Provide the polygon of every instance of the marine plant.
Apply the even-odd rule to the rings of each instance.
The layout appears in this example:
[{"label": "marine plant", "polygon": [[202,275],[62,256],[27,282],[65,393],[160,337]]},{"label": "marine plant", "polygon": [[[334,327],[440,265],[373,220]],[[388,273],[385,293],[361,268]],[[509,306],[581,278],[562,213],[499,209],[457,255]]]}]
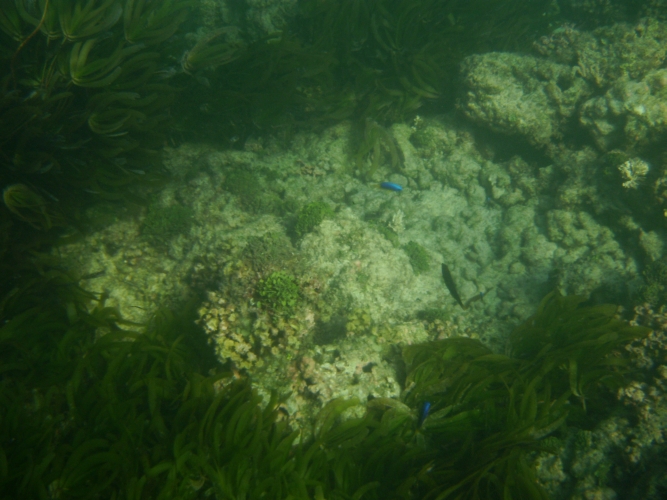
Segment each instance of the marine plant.
[{"label": "marine plant", "polygon": [[45,198],[23,184],[14,184],[6,187],[3,191],[3,201],[8,210],[21,220],[29,224],[36,229],[47,230],[56,225],[60,225],[64,224],[64,217],[52,203],[47,202]]},{"label": "marine plant", "polygon": [[257,286],[257,293],[262,303],[269,308],[282,313],[289,313],[294,309],[298,302],[300,293],[298,285],[294,276],[282,271],[275,271],[269,275],[266,279],[260,280]]},{"label": "marine plant", "polygon": [[197,42],[193,47],[185,52],[181,59],[181,67],[184,72],[190,74],[204,70],[211,71],[219,66],[230,63],[241,56],[244,52],[245,44],[239,41],[227,41],[227,34],[234,32],[234,28],[222,28],[212,32],[201,38]]},{"label": "marine plant", "polygon": [[[0,386],[0,490],[11,498],[186,498],[219,497],[278,498],[305,490],[304,477],[294,472],[294,458],[290,456],[297,435],[278,419],[280,399],[275,396],[263,406],[247,380],[235,382],[207,353],[185,306],[182,317],[161,311],[149,324],[131,331],[120,328],[118,313],[99,302],[90,312],[84,305],[95,297],[79,290],[74,283],[57,273],[43,279],[34,279],[1,302],[0,352],[3,368]],[[107,333],[95,334],[99,327]],[[49,299],[54,296],[68,302]]]},{"label": "marine plant", "polygon": [[604,398],[604,386],[618,387],[628,369],[628,360],[622,356],[623,347],[633,340],[647,335],[648,329],[630,325],[616,316],[618,307],[610,305],[582,307],[584,297],[565,297],[554,291],[543,299],[536,314],[515,329],[509,337],[508,355],[496,354],[477,340],[454,338],[405,348],[404,352],[408,373],[403,401],[412,409],[427,401],[432,403],[430,413],[423,422],[423,437],[430,445],[428,471],[423,470],[419,478],[423,498],[540,498],[548,497],[534,479],[534,475],[526,460],[526,453],[535,450],[548,450],[551,444],[543,438],[554,434],[571,416],[585,412],[586,402]]},{"label": "marine plant", "polygon": [[187,3],[183,0],[42,0],[38,1],[6,0],[0,14],[0,175],[3,185],[26,185],[44,198],[46,192],[53,205],[66,212],[83,200],[116,199],[129,195],[134,184],[151,185],[165,176],[158,156],[169,120],[169,107],[176,90],[165,84],[159,71],[168,61],[168,50],[163,42],[177,31],[187,12]]},{"label": "marine plant", "polygon": [[452,104],[459,62],[469,54],[490,49],[497,50],[517,48],[537,34],[552,19],[554,14],[544,2],[513,0],[473,0],[468,2],[431,0],[306,0],[301,3],[301,17],[295,29],[315,50],[336,56],[335,61],[329,68],[335,77],[331,86],[325,86],[314,104],[323,117],[338,120],[345,118],[354,120],[353,137],[358,138],[352,158],[364,177],[372,174],[385,156],[395,168],[399,160],[387,126],[407,119],[427,102],[431,111],[436,111]]},{"label": "marine plant", "polygon": [[333,211],[327,203],[323,202],[312,202],[302,207],[297,216],[295,230],[297,236],[301,237],[310,232],[311,232],[326,218],[333,215]]},{"label": "marine plant", "polygon": [[147,214],[142,225],[142,235],[154,243],[166,244],[173,238],[188,231],[192,223],[193,211],[188,207],[177,205],[162,206],[158,203],[154,203],[149,206]]},{"label": "marine plant", "polygon": [[403,163],[403,155],[394,138],[390,131],[371,118],[366,118],[363,122],[357,125],[358,130],[353,135],[353,147],[355,151],[354,162],[356,166],[358,175],[371,179],[380,166],[387,163],[390,170],[395,170]]},{"label": "marine plant", "polygon": [[645,282],[640,291],[640,300],[645,303],[649,304],[656,309],[663,305],[667,304],[667,259],[662,258],[647,265],[643,273]]},{"label": "marine plant", "polygon": [[424,247],[415,241],[410,241],[402,248],[408,256],[412,267],[415,274],[420,274],[429,270],[430,266],[430,256]]},{"label": "marine plant", "polygon": [[335,103],[332,99],[323,104],[323,93],[332,87],[331,67],[334,60],[331,54],[314,50],[301,41],[289,30],[272,34],[257,40],[245,40],[242,33],[227,27],[204,36],[186,54],[181,64],[187,72],[193,72],[194,80],[186,83],[192,91],[181,94],[175,105],[175,113],[179,115],[176,126],[185,136],[199,139],[209,137],[216,140],[226,136],[232,145],[244,145],[247,139],[270,131],[273,136],[287,141],[298,125],[319,122],[318,111],[322,106],[334,107]]},{"label": "marine plant", "polygon": [[[630,340],[647,334],[644,328],[631,326],[616,317],[615,306],[583,306],[581,298],[549,294],[536,314],[511,334],[509,355],[495,354],[478,341],[460,338],[405,347],[403,353],[407,371],[401,399],[377,398],[364,403],[337,399],[325,404],[301,440],[286,418],[277,393],[262,401],[248,378],[237,379],[213,360],[201,332],[195,327],[190,306],[177,315],[162,310],[146,326],[127,324],[101,297],[81,289],[63,271],[44,269],[43,275],[34,275],[0,301],[0,489],[8,498],[249,498],[467,499],[546,498],[527,461],[528,451],[552,449],[548,439],[599,385],[619,383],[627,367],[620,350]],[[424,402],[431,403],[430,413],[424,414]]]}]

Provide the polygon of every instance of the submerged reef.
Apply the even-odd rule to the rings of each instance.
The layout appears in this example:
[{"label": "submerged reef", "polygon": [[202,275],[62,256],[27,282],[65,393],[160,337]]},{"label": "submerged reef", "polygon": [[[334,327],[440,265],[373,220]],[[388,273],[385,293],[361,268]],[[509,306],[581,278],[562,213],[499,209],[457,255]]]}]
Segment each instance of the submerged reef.
[{"label": "submerged reef", "polygon": [[297,236],[301,237],[312,231],[327,217],[331,216],[333,212],[329,206],[323,202],[313,202],[306,205],[299,210],[295,226],[295,231]]},{"label": "submerged reef", "polygon": [[[154,207],[182,207],[187,224],[170,226],[169,211],[109,209],[103,229],[63,243],[53,252],[82,284],[104,292],[105,305],[130,322],[147,322],[158,307],[176,307],[191,300],[197,303],[193,318],[228,377],[220,377],[220,398],[190,430],[206,435],[219,408],[230,434],[258,454],[267,443],[284,453],[260,472],[270,478],[299,461],[304,481],[295,497],[386,498],[437,497],[500,498],[503,487],[531,498],[579,498],[640,490],[657,499],[663,486],[650,457],[663,457],[664,322],[662,318],[667,170],[662,143],[664,137],[662,77],[667,30],[661,20],[646,20],[592,30],[562,24],[519,55],[508,51],[455,56],[462,61],[457,113],[415,115],[409,96],[424,94],[430,83],[414,85],[422,71],[435,78],[418,60],[410,62],[422,69],[403,82],[354,95],[337,118],[303,130],[293,126],[302,117],[295,107],[292,125],[266,129],[219,144],[174,143],[162,152],[171,178],[164,186]],[[216,492],[217,470],[201,470],[186,448],[187,480]],[[355,19],[381,19],[371,45],[389,41],[390,27],[402,23],[389,12],[359,12]],[[154,477],[181,478],[171,456],[153,465]],[[359,56],[383,66],[391,45],[369,53],[359,38]],[[370,2],[321,3],[339,14]],[[240,495],[265,494],[260,483],[234,485]],[[461,300],[450,294],[440,271],[442,263],[448,268]],[[642,300],[650,304],[638,308],[634,327],[621,320]],[[292,486],[288,479],[267,490],[286,497]],[[298,428],[303,434],[304,454],[291,453]],[[626,487],[622,483],[644,466],[650,473]],[[398,470],[394,482],[376,478],[379,470]],[[379,189],[380,181],[402,185],[401,193]],[[308,2],[311,17],[326,17],[316,2]],[[453,29],[471,18],[440,19]],[[372,120],[365,111],[378,106],[384,120]],[[380,73],[348,87],[368,87]],[[196,456],[207,457],[211,450],[201,444]],[[350,115],[350,102],[367,106]],[[160,233],[158,246],[150,235],[153,226]],[[317,475],[336,466],[339,475]],[[432,406],[428,415],[419,416],[426,402]],[[238,458],[238,470],[252,466]],[[639,323],[655,329],[649,337]],[[337,18],[336,30],[349,26]],[[393,102],[398,91],[406,100]],[[276,85],[294,83],[287,77]]]},{"label": "submerged reef", "polygon": [[[512,497],[547,499],[540,458],[557,455],[568,434],[575,435],[583,465],[596,434],[576,427],[582,420],[580,405],[604,402],[619,386],[618,397],[647,418],[632,434],[630,455],[636,465],[646,458],[641,453],[660,429],[661,404],[656,397],[663,388],[664,365],[655,366],[656,378],[625,383],[631,361],[642,364],[664,361],[664,333],[647,337],[648,328],[629,325],[616,317],[616,306],[581,307],[582,298],[548,294],[538,311],[510,334],[509,355],[496,354],[478,340],[461,337],[406,346],[398,354],[406,371],[395,397],[332,399],[318,408],[310,426],[291,427],[296,422],[276,390],[263,399],[250,379],[230,372],[207,356],[188,310],[180,317],[163,310],[140,330],[123,329],[119,313],[74,284],[62,273],[53,272],[3,299],[0,314],[0,355],[6,368],[0,386],[1,405],[0,450],[3,460],[1,488],[18,499],[46,495],[73,498],[132,496],[138,498],[186,497],[304,498],[447,498],[496,499]],[[655,471],[636,482],[632,493],[649,495],[664,486],[664,476]],[[608,462],[595,467],[594,477],[601,482],[609,475],[623,479],[627,472]],[[379,366],[364,364],[355,373],[359,382],[367,376],[381,389]],[[581,482],[569,490],[586,499],[596,490]],[[663,316],[644,311],[657,327],[666,324]],[[304,373],[315,366],[318,360],[305,358],[300,361]],[[26,297],[40,302],[40,315]],[[229,305],[211,295],[217,306]],[[572,469],[584,471],[575,459]]]},{"label": "submerged reef", "polygon": [[[539,39],[534,45],[535,55],[520,55],[509,53],[489,53],[467,58],[462,65],[464,82],[459,101],[460,109],[477,124],[515,140],[518,147],[534,147],[545,159],[542,170],[550,185],[550,203],[558,210],[585,212],[608,227],[618,237],[637,250],[639,267],[661,259],[665,242],[664,217],[667,212],[664,191],[667,164],[661,146],[666,131],[667,101],[665,73],[667,26],[662,20],[646,18],[631,24],[620,23],[587,31],[566,24]],[[624,294],[632,295],[639,285],[638,279]],[[550,223],[553,240],[558,230]],[[563,218],[554,210],[549,217]],[[498,75],[505,75],[502,86]]]},{"label": "submerged reef", "polygon": [[580,32],[568,25],[539,40],[535,46],[541,57],[508,53],[491,53],[470,57],[464,61],[462,68],[464,79],[461,107],[468,117],[504,133],[521,135],[534,144],[547,148],[554,147],[551,141],[571,132],[574,119],[593,137],[597,146],[605,150],[623,143],[628,147],[658,139],[665,126],[666,95],[663,90],[667,82],[662,66],[666,56],[667,27],[662,23],[648,18],[633,26],[621,24],[588,32]]},{"label": "submerged reef", "polygon": [[165,243],[170,239],[174,237],[187,232],[190,227],[192,216],[192,209],[178,205],[172,205],[164,207],[156,202],[149,207],[141,229],[142,236],[155,243]]}]

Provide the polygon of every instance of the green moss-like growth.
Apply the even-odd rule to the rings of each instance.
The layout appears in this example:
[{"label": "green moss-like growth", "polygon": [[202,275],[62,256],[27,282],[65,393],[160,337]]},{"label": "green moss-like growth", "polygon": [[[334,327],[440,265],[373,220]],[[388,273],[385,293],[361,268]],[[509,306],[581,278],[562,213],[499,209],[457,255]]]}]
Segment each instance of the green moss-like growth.
[{"label": "green moss-like growth", "polygon": [[650,304],[653,308],[658,308],[663,305],[667,304],[667,259],[663,258],[649,264],[644,271],[645,285],[641,288],[640,297],[641,302]]},{"label": "green moss-like growth", "polygon": [[430,256],[424,247],[415,241],[409,241],[403,248],[410,260],[414,272],[417,274],[428,271],[430,267]]},{"label": "green moss-like growth", "polygon": [[443,308],[427,308],[417,313],[417,317],[421,320],[431,323],[437,321],[444,323],[450,320],[451,314],[447,309]]},{"label": "green moss-like growth", "polygon": [[163,207],[158,204],[154,204],[149,207],[148,212],[142,226],[142,234],[152,242],[164,244],[169,242],[173,238],[188,231],[192,223],[193,212],[190,208],[179,205],[174,205]]},{"label": "green moss-like growth", "polygon": [[269,308],[279,312],[288,313],[294,309],[297,304],[299,297],[299,287],[294,276],[282,271],[277,271],[272,273],[265,279],[260,281],[257,288],[257,292],[260,298],[262,304],[268,306]]},{"label": "green moss-like growth", "polygon": [[281,211],[282,203],[277,194],[263,187],[262,179],[256,173],[246,170],[240,169],[229,172],[224,182],[224,188],[231,193],[237,196],[239,204],[246,210],[253,213],[277,213]]},{"label": "green moss-like growth", "polygon": [[333,211],[328,204],[321,202],[312,202],[303,207],[298,213],[296,222],[295,231],[297,236],[301,237],[312,231],[327,217],[333,215]]},{"label": "green moss-like growth", "polygon": [[276,267],[285,267],[285,263],[293,257],[293,248],[291,242],[283,233],[275,232],[271,232],[258,237],[250,238],[243,254],[250,262],[254,270],[263,273]]}]

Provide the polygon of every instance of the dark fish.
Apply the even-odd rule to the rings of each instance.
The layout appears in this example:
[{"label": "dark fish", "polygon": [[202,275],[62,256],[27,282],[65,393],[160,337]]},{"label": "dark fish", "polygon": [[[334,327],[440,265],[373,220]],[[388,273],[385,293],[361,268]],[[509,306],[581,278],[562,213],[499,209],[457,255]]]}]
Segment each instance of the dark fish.
[{"label": "dark fish", "polygon": [[431,403],[429,402],[424,402],[420,411],[418,423],[418,427],[421,427],[424,421],[428,415],[431,407]]},{"label": "dark fish", "polygon": [[403,189],[401,185],[395,183],[389,182],[382,182],[380,185],[381,188],[398,192],[401,192]]},{"label": "dark fish", "polygon": [[445,283],[449,291],[452,296],[463,309],[468,308],[464,304],[458,292],[456,285],[449,269],[447,265],[443,263],[442,266],[442,275]]},{"label": "dark fish", "polygon": [[106,270],[101,270],[99,271],[87,274],[81,277],[80,276],[80,280],[85,280],[94,279],[102,276],[106,274]]}]

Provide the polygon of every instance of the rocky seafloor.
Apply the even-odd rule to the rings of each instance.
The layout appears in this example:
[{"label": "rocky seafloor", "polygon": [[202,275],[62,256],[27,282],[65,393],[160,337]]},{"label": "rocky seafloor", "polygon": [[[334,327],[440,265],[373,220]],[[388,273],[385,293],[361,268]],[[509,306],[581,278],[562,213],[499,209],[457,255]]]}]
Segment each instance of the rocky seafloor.
[{"label": "rocky seafloor", "polygon": [[[173,178],[145,210],[108,213],[104,228],[57,250],[73,271],[86,278],[86,288],[106,293],[106,305],[117,307],[125,319],[142,323],[159,307],[178,307],[192,297],[200,301],[198,320],[222,361],[251,376],[261,392],[291,393],[284,404],[295,425],[306,425],[324,403],[335,397],[397,397],[400,392],[400,346],[456,335],[474,336],[502,352],[507,332],[534,312],[541,298],[552,289],[590,296],[592,300],[638,305],[645,285],[642,269],[663,258],[665,240],[667,97],[667,24],[646,19],[635,26],[620,24],[586,33],[567,25],[540,39],[531,54],[491,53],[468,57],[461,67],[461,89],[456,112],[441,116],[422,115],[386,128],[401,155],[395,169],[388,162],[372,173],[352,160],[351,125],[345,121],[318,132],[300,132],[287,143],[270,137],[250,138],[241,149],[218,148],[214,145],[184,144],[166,151],[166,165]],[[648,309],[638,316],[657,329],[650,346],[641,346],[645,373],[617,395],[625,416],[610,416],[592,430],[574,432],[559,456],[535,456],[540,476],[556,498],[616,498],[617,492],[608,484],[664,452],[664,326],[660,312]],[[447,264],[466,309],[460,306],[442,281],[441,264]],[[402,192],[379,189],[383,180],[402,185]]]}]

